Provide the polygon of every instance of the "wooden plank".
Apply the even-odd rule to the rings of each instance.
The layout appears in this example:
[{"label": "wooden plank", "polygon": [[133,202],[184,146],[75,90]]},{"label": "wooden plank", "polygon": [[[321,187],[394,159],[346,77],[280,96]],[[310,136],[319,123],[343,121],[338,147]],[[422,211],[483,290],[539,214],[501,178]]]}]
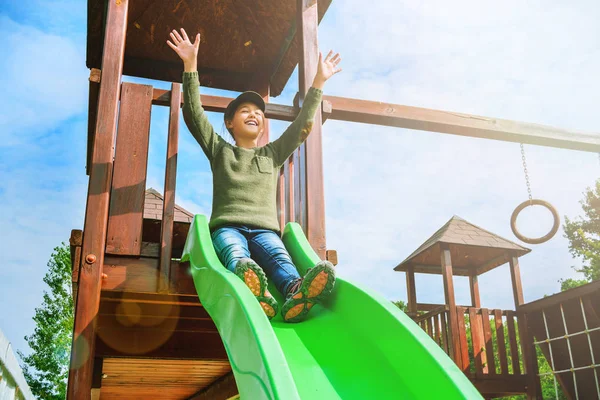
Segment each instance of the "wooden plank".
[{"label": "wooden plank", "polygon": [[[438,314],[433,316],[434,328],[434,340],[435,340],[437,344],[441,346],[440,327],[440,315]],[[442,317],[443,319],[443,314]]]},{"label": "wooden plank", "polygon": [[[148,293],[158,293],[159,267],[160,260],[153,258],[131,258],[116,256],[106,256],[104,263],[104,270],[107,276],[102,282],[102,290],[107,291]],[[172,260],[168,271],[170,271],[171,277],[176,280],[168,289],[168,293],[180,295],[197,296],[191,275],[187,273],[188,267],[182,266],[177,261]]]},{"label": "wooden plank", "polygon": [[503,375],[508,375],[508,367],[507,358],[504,329],[502,318],[502,311],[498,309],[494,309],[494,313],[495,327],[496,331],[497,345],[498,350],[501,373]]},{"label": "wooden plank", "polygon": [[[449,339],[452,344],[452,351],[451,358],[453,358],[456,364],[460,366],[463,365],[461,346],[458,327],[460,323],[464,327],[463,314],[460,314],[457,310],[454,291],[453,280],[453,276],[450,251],[447,244],[441,243],[441,259],[442,277],[444,285],[445,302],[448,307],[450,331],[449,332]],[[467,354],[467,364],[468,362],[468,352]],[[466,342],[466,335],[465,337],[465,344]]]},{"label": "wooden plank", "polygon": [[486,376],[482,378],[472,377],[471,381],[476,388],[487,398],[492,398],[509,396],[522,394],[526,392],[526,381],[524,376],[514,376],[512,375],[508,377],[492,376]]},{"label": "wooden plank", "polygon": [[[302,169],[306,169],[305,176],[306,192],[306,235],[312,247],[321,259],[325,259],[326,244],[325,221],[325,207],[322,148],[322,118],[320,107],[315,114],[311,132],[301,150],[305,155],[301,162],[301,176],[304,175]],[[317,32],[319,15],[318,10],[318,2],[314,0],[297,0],[296,12],[297,16],[296,24],[300,41],[299,84],[299,98],[301,103],[312,84],[313,79],[317,72],[319,55]]]},{"label": "wooden plank", "polygon": [[433,317],[431,316],[424,321],[426,321],[427,331],[428,335],[433,339],[434,338],[433,331]]},{"label": "wooden plank", "polygon": [[139,256],[141,250],[143,217],[149,143],[152,86],[129,83],[122,83],[118,128],[110,204],[106,251],[108,254],[121,255]]},{"label": "wooden plank", "polygon": [[448,314],[449,313],[445,312],[441,314],[442,346],[446,354],[451,354],[451,350],[449,347],[448,333],[448,329],[446,321]]},{"label": "wooden plank", "polygon": [[306,234],[306,227],[304,218],[305,214],[305,184],[303,184],[304,170],[302,167],[302,147],[293,152],[292,157],[292,164],[294,168],[293,181],[293,192],[294,196],[292,198],[294,204],[293,208],[294,212],[293,220],[299,224],[300,224]]},{"label": "wooden plank", "polygon": [[[182,359],[195,360],[229,360],[221,339],[218,334],[193,332],[175,332],[168,337],[161,337],[162,341],[156,341],[156,337],[150,336],[147,329],[141,329],[124,333],[123,331],[106,329],[102,331],[102,336],[98,336],[96,356],[105,358],[116,357],[156,358],[176,360]],[[107,338],[112,337],[118,337],[119,341],[115,341],[110,344],[106,343],[102,337]]]},{"label": "wooden plank", "polygon": [[335,266],[339,265],[338,264],[338,255],[336,250],[327,250],[326,253],[326,260],[330,262]]},{"label": "wooden plank", "polygon": [[491,331],[489,310],[486,308],[481,308],[481,317],[483,329],[484,341],[485,345],[486,363],[488,369],[487,373],[491,375],[496,375],[496,370],[494,352],[492,335]]},{"label": "wooden plank", "polygon": [[475,366],[475,372],[477,377],[482,378],[484,374],[487,374],[487,370],[485,350],[485,346],[481,316],[479,313],[479,309],[472,307],[468,308],[469,314],[471,333]]},{"label": "wooden plank", "polygon": [[452,341],[452,345],[455,346],[455,354],[458,354],[458,358],[459,362],[455,361],[461,370],[466,374],[470,374],[470,361],[467,337],[466,334],[466,328],[464,318],[465,313],[467,310],[467,308],[461,307],[456,307],[457,321],[457,332],[458,341]]},{"label": "wooden plank", "polygon": [[481,306],[480,295],[479,291],[478,276],[476,275],[470,275],[469,278],[469,282],[471,297],[471,302],[472,307],[480,308]]},{"label": "wooden plank", "polygon": [[[529,329],[526,315],[518,312],[517,317],[521,345],[523,357],[523,362],[526,375],[527,385],[527,397],[531,399],[538,399],[542,392],[540,380],[538,376],[538,364],[536,350],[535,352],[534,338]],[[587,351],[583,352],[587,354]]]},{"label": "wooden plank", "polygon": [[73,342],[67,392],[67,400],[90,400],[91,394],[93,359],[89,355],[94,354],[95,344],[95,332],[94,321],[99,307],[101,277],[106,240],[109,204],[109,191],[112,179],[113,155],[113,145],[115,141],[117,116],[118,96],[122,71],[129,0],[121,0],[117,2],[109,2],[106,14],[106,30],[102,60],[103,74],[99,96],[98,111],[87,202],[82,249],[82,258],[87,260],[80,269],[77,308],[75,312]]},{"label": "wooden plank", "polygon": [[233,373],[230,372],[217,380],[207,388],[190,397],[188,400],[227,400],[239,394]]},{"label": "wooden plank", "polygon": [[509,339],[511,358],[512,364],[513,374],[517,375],[521,375],[520,363],[519,361],[520,359],[518,351],[517,339],[514,320],[515,314],[513,311],[507,310],[507,328]]},{"label": "wooden plank", "polygon": [[406,272],[406,284],[407,288],[408,308],[408,312],[418,312],[416,293],[416,286],[414,268],[415,267],[409,266]]},{"label": "wooden plank", "polygon": [[430,109],[332,96],[324,96],[324,100],[331,102],[332,108],[331,119],[396,127],[489,139],[592,152],[600,152],[600,135],[594,134],[585,134],[541,125],[466,114],[456,112]]},{"label": "wooden plank", "polygon": [[173,228],[175,208],[175,199],[179,130],[179,119],[181,99],[181,84],[172,83],[171,94],[172,92],[169,120],[164,190],[164,196],[161,229],[161,247],[159,273],[158,292],[164,292],[168,291],[173,243]]},{"label": "wooden plank", "polygon": [[[97,120],[98,103],[100,87],[99,73],[95,73],[94,71],[100,71],[96,69],[92,69],[90,73],[89,85],[88,108],[88,135],[87,142],[86,165],[86,174],[89,175],[91,167]],[[93,77],[97,75],[97,83]]]}]

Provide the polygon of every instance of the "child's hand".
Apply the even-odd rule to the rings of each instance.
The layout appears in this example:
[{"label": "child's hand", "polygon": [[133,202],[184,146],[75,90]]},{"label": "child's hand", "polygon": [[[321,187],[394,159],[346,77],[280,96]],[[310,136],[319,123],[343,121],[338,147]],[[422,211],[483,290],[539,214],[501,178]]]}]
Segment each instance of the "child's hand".
[{"label": "child's hand", "polygon": [[337,66],[341,60],[339,52],[332,56],[333,52],[334,51],[330,51],[324,61],[322,57],[322,53],[319,53],[318,69],[314,79],[313,86],[314,87],[319,89],[323,89],[324,83],[330,78],[342,70],[341,68],[337,68]]},{"label": "child's hand", "polygon": [[181,36],[177,30],[173,30],[170,34],[170,36],[173,41],[167,40],[167,44],[174,50],[184,63],[184,68],[186,72],[193,72],[197,70],[197,58],[200,41],[200,33],[197,34],[194,43],[191,42],[183,28],[181,28]]}]

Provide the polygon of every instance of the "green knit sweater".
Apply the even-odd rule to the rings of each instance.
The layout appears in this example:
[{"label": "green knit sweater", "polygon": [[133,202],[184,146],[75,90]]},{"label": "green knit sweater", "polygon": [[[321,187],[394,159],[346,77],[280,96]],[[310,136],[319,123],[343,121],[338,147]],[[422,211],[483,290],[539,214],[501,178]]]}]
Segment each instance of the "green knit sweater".
[{"label": "green knit sweater", "polygon": [[184,98],[183,113],[184,119],[191,133],[198,142],[209,160],[213,176],[213,193],[212,212],[209,226],[212,231],[219,227],[229,224],[233,224],[280,231],[277,215],[276,192],[280,168],[293,152],[307,137],[311,129],[315,113],[321,102],[322,91],[312,87],[307,94],[300,113],[295,120],[278,139],[262,147],[248,149],[229,144],[215,132],[202,107],[200,99],[198,72],[185,72],[183,76],[183,92]]}]

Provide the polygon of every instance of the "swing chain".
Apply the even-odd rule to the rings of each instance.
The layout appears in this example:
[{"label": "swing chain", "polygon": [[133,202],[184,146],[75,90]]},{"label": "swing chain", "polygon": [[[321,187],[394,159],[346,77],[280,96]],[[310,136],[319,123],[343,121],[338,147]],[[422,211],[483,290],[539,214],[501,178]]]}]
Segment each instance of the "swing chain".
[{"label": "swing chain", "polygon": [[530,203],[531,205],[532,199],[532,195],[529,177],[527,166],[526,158],[524,149],[524,145],[521,143],[520,145],[522,158],[522,162],[526,181],[527,189]]}]

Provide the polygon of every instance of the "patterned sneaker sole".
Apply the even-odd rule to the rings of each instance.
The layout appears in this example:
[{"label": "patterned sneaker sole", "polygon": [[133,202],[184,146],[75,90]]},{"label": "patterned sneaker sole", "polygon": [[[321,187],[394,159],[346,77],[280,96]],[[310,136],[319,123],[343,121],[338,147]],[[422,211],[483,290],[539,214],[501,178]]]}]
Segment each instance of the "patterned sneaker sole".
[{"label": "patterned sneaker sole", "polygon": [[277,302],[267,289],[267,279],[265,273],[258,265],[251,263],[241,263],[236,266],[235,273],[246,285],[257,299],[261,307],[269,319],[272,319],[280,309]]},{"label": "patterned sneaker sole", "polygon": [[304,320],[312,307],[316,304],[320,303],[329,296],[334,286],[335,280],[335,271],[328,264],[320,263],[308,271],[298,293],[286,301],[282,308],[283,317],[285,322],[299,322]]}]

